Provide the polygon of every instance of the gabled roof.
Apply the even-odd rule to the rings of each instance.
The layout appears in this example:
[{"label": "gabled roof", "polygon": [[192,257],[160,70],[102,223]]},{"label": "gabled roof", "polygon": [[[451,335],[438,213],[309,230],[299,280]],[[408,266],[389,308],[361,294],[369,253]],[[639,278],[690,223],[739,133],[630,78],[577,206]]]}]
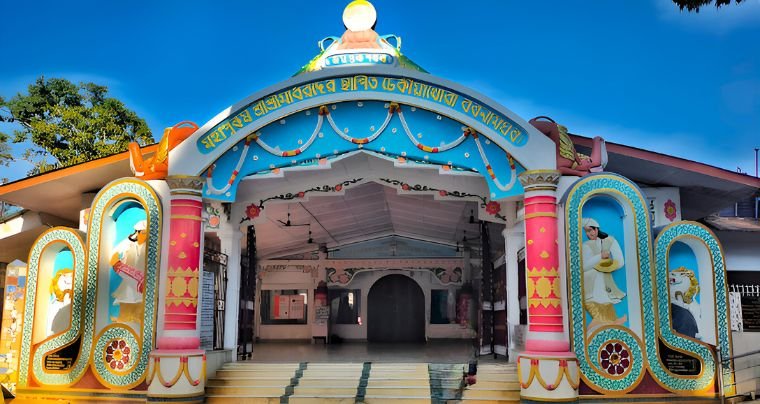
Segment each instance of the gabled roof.
[{"label": "gabled roof", "polygon": [[[118,178],[132,176],[129,161],[129,152],[123,152],[76,165],[58,169],[22,179],[0,186],[0,200],[19,206],[32,211],[47,213],[77,223],[82,202],[82,195],[91,192],[97,192],[104,186],[111,181]],[[143,154],[152,155],[155,151],[158,145],[150,145],[142,148]]]},{"label": "gabled roof", "polygon": [[[686,159],[606,141],[609,160],[606,171],[618,173],[643,186],[660,187],[680,187],[680,193],[682,216],[683,220],[699,220],[724,208],[738,201],[752,196],[760,190],[760,179],[758,178]],[[587,152],[591,146],[593,139],[577,135],[571,135],[580,152]]]}]

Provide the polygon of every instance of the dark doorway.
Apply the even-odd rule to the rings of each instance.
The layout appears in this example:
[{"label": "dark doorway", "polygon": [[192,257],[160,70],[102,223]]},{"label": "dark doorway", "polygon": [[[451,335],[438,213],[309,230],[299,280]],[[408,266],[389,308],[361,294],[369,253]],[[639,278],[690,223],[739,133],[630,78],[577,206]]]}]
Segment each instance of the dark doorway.
[{"label": "dark doorway", "polygon": [[371,288],[368,295],[368,341],[373,342],[425,342],[425,306],[424,295],[421,289],[413,279],[403,275],[388,275],[378,280]]}]

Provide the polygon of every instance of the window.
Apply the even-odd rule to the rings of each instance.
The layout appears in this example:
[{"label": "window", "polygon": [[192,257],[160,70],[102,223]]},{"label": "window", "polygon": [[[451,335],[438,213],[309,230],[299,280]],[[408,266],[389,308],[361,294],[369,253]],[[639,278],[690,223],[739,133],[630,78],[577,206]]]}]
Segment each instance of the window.
[{"label": "window", "polygon": [[332,324],[361,324],[360,312],[360,301],[361,291],[358,289],[351,290],[341,289],[328,289],[328,298],[330,302],[330,316]]},{"label": "window", "polygon": [[261,308],[262,324],[307,324],[307,319],[308,308],[307,301],[307,290],[263,290],[261,294]]},{"label": "window", "polygon": [[444,289],[442,290],[431,290],[430,321],[431,324],[448,324],[452,322],[452,316],[450,315],[449,300],[449,289]]}]

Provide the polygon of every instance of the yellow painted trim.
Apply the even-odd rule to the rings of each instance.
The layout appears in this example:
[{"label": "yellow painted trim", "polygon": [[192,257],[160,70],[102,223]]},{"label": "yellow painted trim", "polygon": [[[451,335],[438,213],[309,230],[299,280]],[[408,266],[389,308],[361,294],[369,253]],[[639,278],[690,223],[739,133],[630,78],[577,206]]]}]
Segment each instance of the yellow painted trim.
[{"label": "yellow painted trim", "polygon": [[[564,377],[568,378],[567,379],[569,386],[575,390],[577,390],[580,384],[580,369],[578,368],[579,377],[577,381],[572,380],[569,370],[569,362],[576,362],[576,367],[578,367],[577,363],[577,359],[569,358],[552,358],[548,357],[544,358],[537,358],[529,356],[522,356],[518,358],[517,365],[518,380],[522,389],[529,389],[534,379],[536,379],[544,390],[549,391],[554,391],[558,387]],[[540,374],[539,365],[540,360],[546,360],[559,362],[562,360],[568,362],[568,365],[563,367],[559,370],[555,379],[554,384],[548,385]],[[533,360],[537,361],[536,365],[531,363],[527,382],[523,383],[522,379],[521,364],[521,359],[533,361]],[[558,362],[557,366],[560,367]]]},{"label": "yellow painted trim", "polygon": [[525,214],[523,219],[529,219],[537,217],[549,217],[556,218],[557,214],[553,212],[535,212],[533,213]]}]

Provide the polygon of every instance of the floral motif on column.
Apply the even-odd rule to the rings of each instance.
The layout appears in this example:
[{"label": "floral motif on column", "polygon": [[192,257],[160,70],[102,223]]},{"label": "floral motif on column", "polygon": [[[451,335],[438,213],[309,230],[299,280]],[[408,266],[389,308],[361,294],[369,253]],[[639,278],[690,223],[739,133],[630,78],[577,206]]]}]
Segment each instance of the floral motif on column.
[{"label": "floral motif on column", "polygon": [[555,171],[530,171],[522,174],[519,178],[525,189],[525,208],[524,213],[526,237],[526,264],[529,331],[542,332],[563,332],[563,319],[561,299],[561,283],[558,272],[559,262],[557,211],[556,198],[556,185],[559,179],[559,173]]}]

